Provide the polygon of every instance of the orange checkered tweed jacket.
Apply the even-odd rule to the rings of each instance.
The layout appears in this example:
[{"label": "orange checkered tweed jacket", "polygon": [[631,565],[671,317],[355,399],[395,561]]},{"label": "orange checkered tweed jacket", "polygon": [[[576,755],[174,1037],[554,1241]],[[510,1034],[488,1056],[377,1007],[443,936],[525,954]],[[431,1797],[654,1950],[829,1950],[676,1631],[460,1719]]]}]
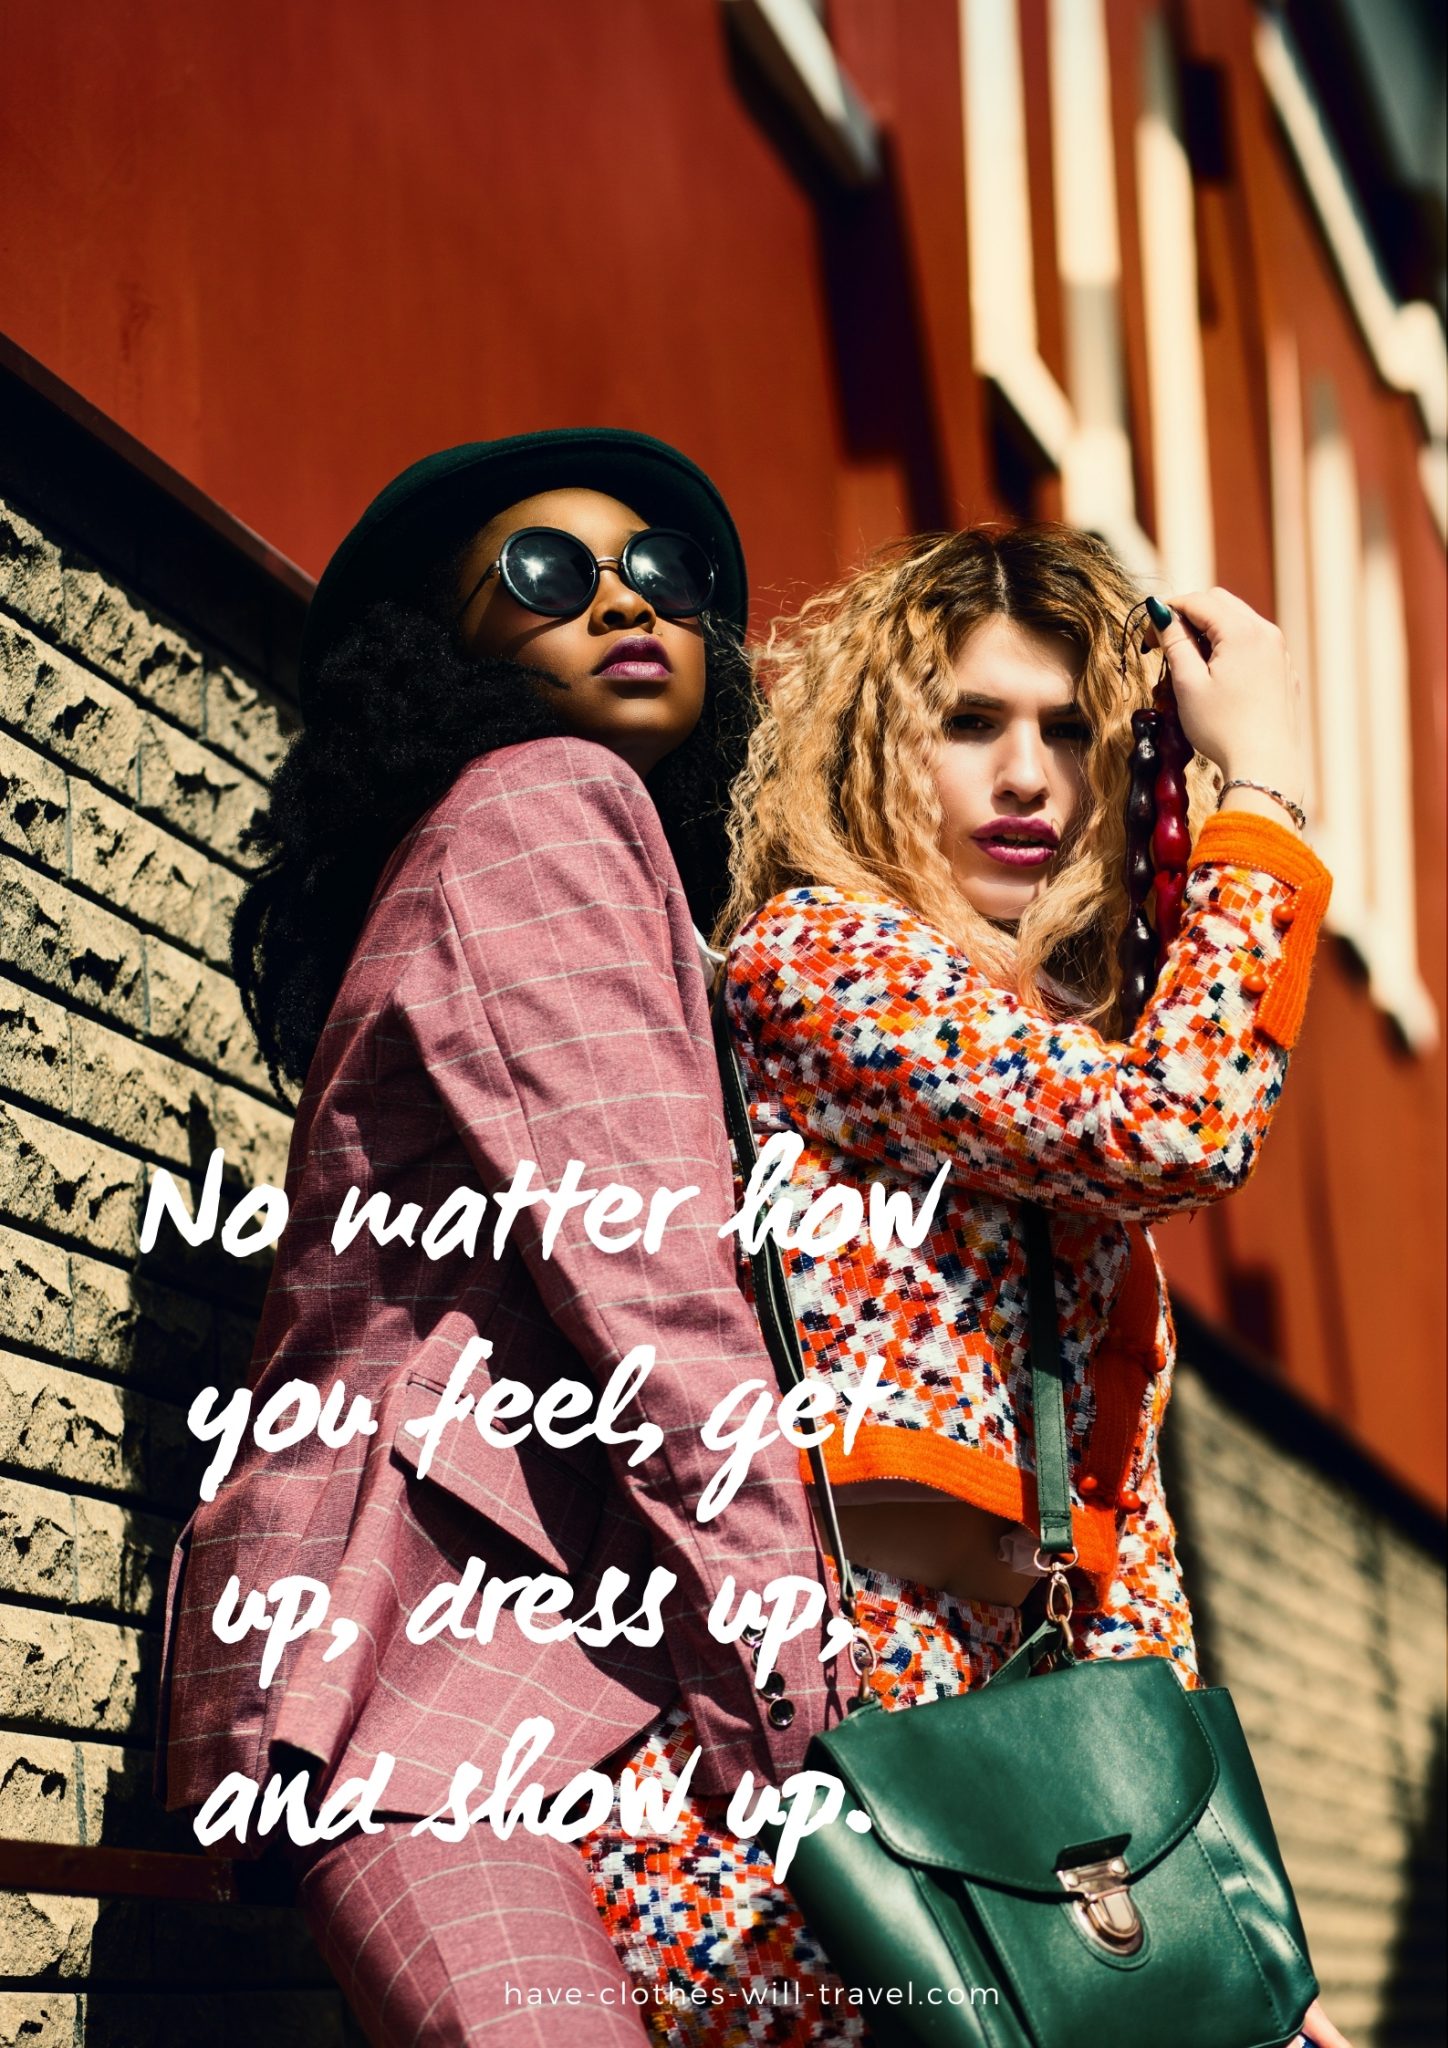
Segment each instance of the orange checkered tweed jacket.
[{"label": "orange checkered tweed jacket", "polygon": [[792,1180],[796,1212],[830,1185],[876,1181],[921,1200],[943,1160],[951,1167],[928,1237],[876,1249],[864,1234],[831,1255],[784,1254],[808,1364],[835,1382],[841,1407],[872,1353],[885,1359],[881,1388],[847,1458],[837,1431],[824,1451],[833,1482],[915,1480],[1030,1525],[1035,1514],[1024,1247],[1015,1204],[1030,1197],[1051,1210],[1070,1440],[1075,1541],[1088,1591],[1079,1635],[1086,1655],[1169,1654],[1186,1683],[1197,1677],[1189,1616],[1156,1455],[1175,1355],[1170,1306],[1147,1223],[1160,1215],[1198,1208],[1240,1187],[1255,1166],[1299,1027],[1330,876],[1295,834],[1254,814],[1219,812],[1193,847],[1180,934],[1131,1041],[1115,1044],[1081,1023],[1053,1020],[979,974],[955,946],[899,902],[824,886],[793,888],[765,904],[738,935],[729,960],[727,998],[759,1144],[783,1131],[805,1140]]}]

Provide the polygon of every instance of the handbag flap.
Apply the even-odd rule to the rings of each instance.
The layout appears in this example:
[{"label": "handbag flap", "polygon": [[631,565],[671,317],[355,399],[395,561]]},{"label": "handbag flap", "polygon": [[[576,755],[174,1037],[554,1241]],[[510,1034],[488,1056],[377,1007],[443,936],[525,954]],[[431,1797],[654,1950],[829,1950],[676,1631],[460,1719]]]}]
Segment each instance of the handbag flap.
[{"label": "handbag flap", "polygon": [[1083,1662],[997,1689],[994,1685],[908,1711],[867,1711],[850,1717],[814,1743],[868,1813],[884,1846],[903,1860],[1059,1901],[1063,1895],[1057,1869],[1120,1853],[1136,1875],[1158,1860],[1195,1824],[1216,1786],[1217,1756],[1168,1660],[1151,1657]]}]

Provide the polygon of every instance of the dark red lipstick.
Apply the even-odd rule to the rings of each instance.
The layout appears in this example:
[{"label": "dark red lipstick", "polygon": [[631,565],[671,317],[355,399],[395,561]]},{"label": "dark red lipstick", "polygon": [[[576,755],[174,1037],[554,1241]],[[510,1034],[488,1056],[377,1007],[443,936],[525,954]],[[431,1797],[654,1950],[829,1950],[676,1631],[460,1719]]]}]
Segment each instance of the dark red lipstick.
[{"label": "dark red lipstick", "polygon": [[1059,833],[1047,820],[1036,818],[998,818],[974,832],[972,838],[990,858],[1004,865],[1023,867],[1038,867],[1047,864],[1059,849]]},{"label": "dark red lipstick", "polygon": [[663,643],[651,636],[630,636],[614,643],[593,670],[595,675],[633,681],[666,681],[673,671]]}]

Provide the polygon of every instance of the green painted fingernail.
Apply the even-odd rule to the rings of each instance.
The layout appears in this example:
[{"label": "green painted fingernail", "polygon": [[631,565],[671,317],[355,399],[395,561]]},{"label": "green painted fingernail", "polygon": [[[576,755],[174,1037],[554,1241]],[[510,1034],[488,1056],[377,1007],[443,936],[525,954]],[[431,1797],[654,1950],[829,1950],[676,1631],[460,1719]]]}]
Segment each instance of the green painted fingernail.
[{"label": "green painted fingernail", "polygon": [[1148,596],[1145,602],[1147,611],[1153,625],[1159,632],[1172,622],[1174,615],[1170,607],[1155,596]]}]

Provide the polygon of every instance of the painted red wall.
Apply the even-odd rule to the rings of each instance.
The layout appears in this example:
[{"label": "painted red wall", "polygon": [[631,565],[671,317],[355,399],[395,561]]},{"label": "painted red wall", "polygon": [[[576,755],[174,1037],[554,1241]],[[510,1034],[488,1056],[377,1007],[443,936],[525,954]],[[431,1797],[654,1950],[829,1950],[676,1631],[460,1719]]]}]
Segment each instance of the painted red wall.
[{"label": "painted red wall", "polygon": [[[854,345],[880,312],[871,278],[849,279],[851,253],[889,256],[889,205],[867,200],[826,244],[791,129],[750,81],[741,91],[720,8],[710,0],[557,0],[531,7],[444,0],[405,12],[379,0],[332,7],[254,0],[244,8],[199,8],[183,0],[84,1],[71,9],[17,9],[6,25],[6,204],[0,211],[0,304],[5,332],[198,485],[314,574],[367,498],[410,458],[451,442],[571,421],[637,425],[679,442],[717,476],[739,515],[764,602],[831,573],[841,550],[882,536],[905,512],[889,405],[868,413],[870,372]],[[959,137],[952,131],[954,9],[930,0],[911,9],[911,81],[933,89],[943,189],[962,308]],[[923,343],[895,319],[889,368],[918,388],[933,369],[900,353]]]},{"label": "painted red wall", "polygon": [[[314,573],[370,495],[408,459],[449,442],[571,421],[632,424],[679,442],[715,475],[738,514],[753,569],[756,624],[894,531],[1000,513],[980,385],[971,375],[956,5],[950,0],[834,0],[835,43],[885,129],[887,178],[870,194],[841,196],[731,45],[715,0],[558,0],[534,6],[442,0],[406,12],[382,0],[208,8],[187,0],[76,0],[66,8],[12,8],[6,22],[0,328],[281,551]],[[1444,1059],[1402,1054],[1346,959],[1329,945],[1278,1128],[1254,1183],[1232,1205],[1163,1233],[1173,1283],[1208,1315],[1271,1343],[1281,1371],[1412,1486],[1442,1503]],[[1365,475],[1384,489],[1410,587],[1423,973],[1444,1015],[1443,556],[1416,480],[1417,431],[1407,401],[1384,390],[1372,369],[1251,65],[1248,0],[1174,10],[1190,54],[1224,67],[1234,174],[1199,191],[1198,226],[1221,576],[1267,610],[1273,587],[1263,425],[1263,336],[1274,319],[1297,330],[1305,372],[1331,370]],[[1126,337],[1143,519],[1152,518],[1132,140],[1142,0],[1113,0]],[[1052,270],[1044,0],[1022,0],[1042,352],[1059,374],[1062,332]]]}]

